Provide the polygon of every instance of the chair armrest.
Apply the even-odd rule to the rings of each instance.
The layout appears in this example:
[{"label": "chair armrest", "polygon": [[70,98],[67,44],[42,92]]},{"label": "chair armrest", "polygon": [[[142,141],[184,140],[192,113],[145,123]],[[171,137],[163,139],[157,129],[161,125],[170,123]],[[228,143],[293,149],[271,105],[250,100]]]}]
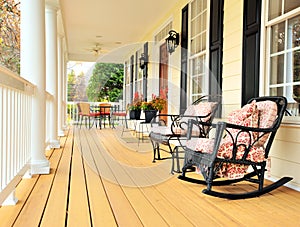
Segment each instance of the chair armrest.
[{"label": "chair armrest", "polygon": [[[188,140],[192,138],[193,137],[200,137],[204,138],[209,136],[208,135],[210,131],[212,128],[216,128],[216,124],[212,124],[211,122],[206,122],[200,121],[196,119],[189,119],[187,125],[187,134],[186,136]],[[198,135],[193,134],[194,131],[197,131],[195,130],[199,131]],[[196,130],[194,129],[195,127],[196,129]],[[193,117],[195,117],[194,115]]]},{"label": "chair armrest", "polygon": [[163,125],[167,125],[167,123],[160,117],[167,117],[170,122],[173,122],[171,124],[177,119],[179,115],[177,114],[157,114],[151,121],[151,126],[157,125],[161,126]]}]

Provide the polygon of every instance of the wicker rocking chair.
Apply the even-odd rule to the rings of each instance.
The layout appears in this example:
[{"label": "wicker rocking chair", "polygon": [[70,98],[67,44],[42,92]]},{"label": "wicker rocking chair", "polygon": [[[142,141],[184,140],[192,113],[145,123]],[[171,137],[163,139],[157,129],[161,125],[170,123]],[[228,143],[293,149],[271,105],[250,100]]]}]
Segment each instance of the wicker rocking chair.
[{"label": "wicker rocking chair", "polygon": [[[201,128],[197,132],[198,137],[207,137],[211,123],[221,103],[221,96],[217,95],[208,95],[200,98],[195,101],[188,107],[183,115],[159,114],[154,117],[151,122],[151,127],[150,138],[153,148],[153,163],[157,160],[161,160],[160,151],[166,151],[172,155],[172,166],[171,173],[173,173],[174,167],[174,160],[176,155],[177,163],[177,172],[179,172],[178,149],[184,147],[182,141],[186,142],[186,137],[188,122],[189,119],[194,119],[198,121],[202,122],[206,125]],[[175,142],[180,145],[173,148],[171,144]],[[161,144],[166,145],[167,149],[162,149]]]},{"label": "wicker rocking chair", "polygon": [[[250,100],[242,109],[232,112],[228,118],[228,123],[224,122],[220,122],[213,124],[214,132],[214,138],[194,138],[191,133],[194,127],[201,127],[201,122],[193,120],[189,120],[188,132],[185,153],[185,164],[179,179],[206,185],[208,187],[201,192],[212,196],[231,199],[242,199],[256,197],[269,192],[281,186],[291,180],[291,177],[284,177],[268,186],[264,186],[265,174],[269,152],[277,131],[281,123],[284,113],[286,109],[287,101],[285,97],[258,97]],[[245,192],[231,193],[227,191],[213,190],[213,186],[219,186],[230,185],[241,181],[247,181],[258,184],[258,188],[251,191]],[[187,177],[187,170],[195,166],[198,171],[202,173],[204,180]]]}]

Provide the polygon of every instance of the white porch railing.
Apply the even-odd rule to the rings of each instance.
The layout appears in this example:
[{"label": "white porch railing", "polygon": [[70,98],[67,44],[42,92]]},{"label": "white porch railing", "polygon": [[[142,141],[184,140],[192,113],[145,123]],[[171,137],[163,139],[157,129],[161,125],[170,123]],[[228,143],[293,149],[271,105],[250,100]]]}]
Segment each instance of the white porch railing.
[{"label": "white porch railing", "polygon": [[18,76],[4,67],[0,66],[0,205],[12,193],[13,193],[16,186],[24,174],[29,168],[31,140],[31,121],[32,101],[32,97],[35,88],[32,84]]}]

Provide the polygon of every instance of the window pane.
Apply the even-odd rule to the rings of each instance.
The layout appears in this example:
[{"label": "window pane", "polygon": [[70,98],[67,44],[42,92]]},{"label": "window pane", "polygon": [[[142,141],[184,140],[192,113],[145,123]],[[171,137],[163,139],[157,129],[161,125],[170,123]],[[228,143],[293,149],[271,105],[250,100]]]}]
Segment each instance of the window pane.
[{"label": "window pane", "polygon": [[282,96],[283,94],[283,88],[281,87],[278,87],[274,88],[270,88],[270,95],[273,96]]},{"label": "window pane", "polygon": [[299,47],[300,45],[300,16],[298,16],[293,18],[288,21],[288,40],[289,40],[288,44],[288,48],[292,48]]},{"label": "window pane", "polygon": [[293,98],[296,102],[300,103],[300,85],[294,85],[293,88]]},{"label": "window pane", "polygon": [[198,94],[202,93],[202,86],[203,86],[202,82],[202,78],[200,75],[199,77],[195,77],[193,80],[193,83],[192,81],[193,86],[192,91],[193,89],[193,94]]},{"label": "window pane", "polygon": [[295,51],[293,55],[294,56],[293,63],[293,81],[296,82],[300,81],[300,51],[298,50],[299,51]]},{"label": "window pane", "polygon": [[284,73],[284,55],[278,55],[280,56],[275,56],[271,58],[270,76],[270,84],[276,84],[283,83],[284,81],[283,77]]},{"label": "window pane", "polygon": [[288,83],[295,82],[299,82],[300,80],[300,50],[296,50],[298,51],[289,52],[287,55],[286,72],[287,81]]},{"label": "window pane", "polygon": [[194,16],[195,18],[196,12],[197,6],[196,8],[197,3],[196,5],[197,1],[195,0],[191,3],[191,17],[193,20]]},{"label": "window pane", "polygon": [[269,3],[269,15],[268,19],[271,20],[275,18],[276,17],[280,16],[282,11],[282,0],[270,0]]},{"label": "window pane", "polygon": [[300,1],[298,0],[285,0],[284,11],[284,13],[286,13],[300,6]]},{"label": "window pane", "polygon": [[284,50],[285,42],[285,24],[283,21],[282,23],[275,25],[271,27],[271,41],[272,39],[271,46],[271,53],[274,53],[279,52]]}]

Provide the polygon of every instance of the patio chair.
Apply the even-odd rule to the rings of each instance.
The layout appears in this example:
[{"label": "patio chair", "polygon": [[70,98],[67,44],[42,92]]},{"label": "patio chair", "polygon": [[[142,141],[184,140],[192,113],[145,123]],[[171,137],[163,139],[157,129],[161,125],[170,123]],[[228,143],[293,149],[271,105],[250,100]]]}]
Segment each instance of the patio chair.
[{"label": "patio chair", "polygon": [[100,111],[100,130],[102,127],[102,122],[103,120],[103,124],[105,128],[105,122],[107,119],[110,127],[111,123],[111,104],[107,103],[101,103],[100,105],[99,103]]},{"label": "patio chair", "polygon": [[[221,96],[217,95],[208,95],[200,98],[193,102],[186,110],[183,115],[163,114],[159,114],[154,117],[151,122],[151,130],[149,135],[153,148],[153,163],[157,160],[161,160],[160,154],[160,150],[168,152],[172,155],[172,163],[171,174],[174,170],[174,162],[176,157],[177,163],[177,172],[181,171],[180,170],[179,163],[179,158],[178,153],[180,147],[184,147],[183,141],[187,140],[186,139],[187,125],[189,119],[194,119],[198,121],[205,122],[205,126],[197,130],[197,136],[207,138],[210,125],[214,117],[217,110],[221,103]],[[162,144],[166,146],[167,150],[161,147]],[[176,145],[171,145],[175,143]]]},{"label": "patio chair", "polygon": [[111,124],[112,128],[115,128],[115,123],[116,119],[120,120],[120,118],[124,121],[125,125],[123,128],[122,133],[123,136],[124,127],[128,128],[127,118],[128,108],[124,109],[126,110],[121,110],[116,107],[118,106],[115,106],[111,108]]},{"label": "patio chair", "polygon": [[[99,118],[100,116],[100,112],[92,111],[89,103],[88,103],[80,102],[82,103],[77,103],[78,111],[79,115],[80,127],[81,129],[82,122],[85,117],[85,123],[86,127],[91,128],[96,120],[96,118]],[[91,119],[93,120],[91,124]],[[87,123],[87,119],[88,121],[88,126]]]},{"label": "patio chair", "polygon": [[[286,108],[287,102],[286,97],[259,97],[250,100],[246,105],[239,110],[233,111],[228,117],[228,123],[224,122],[219,122],[213,125],[214,133],[211,132],[210,135],[214,134],[214,138],[194,138],[192,135],[193,127],[201,127],[201,122],[193,120],[189,121],[185,151],[185,164],[182,170],[182,175],[178,178],[196,183],[203,184],[207,186],[202,192],[212,196],[231,199],[242,199],[256,197],[269,192],[293,179],[289,177],[284,177],[268,186],[264,186],[264,178],[270,149],[277,131],[281,123]],[[232,193],[228,191],[213,190],[213,186],[219,186],[230,185],[241,181],[248,181],[257,184],[258,188],[251,191],[236,192]],[[191,178],[186,176],[187,170],[194,166],[203,175],[204,180]]]}]

